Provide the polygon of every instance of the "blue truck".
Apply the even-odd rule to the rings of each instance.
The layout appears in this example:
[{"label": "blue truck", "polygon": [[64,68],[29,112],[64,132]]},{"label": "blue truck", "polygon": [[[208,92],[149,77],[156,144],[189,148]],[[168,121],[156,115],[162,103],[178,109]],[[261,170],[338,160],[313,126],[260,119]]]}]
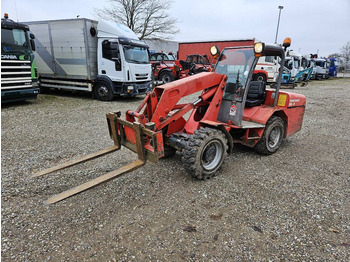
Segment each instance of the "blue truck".
[{"label": "blue truck", "polygon": [[328,59],[329,63],[329,76],[336,77],[337,75],[338,67],[338,63],[336,58],[330,58]]}]

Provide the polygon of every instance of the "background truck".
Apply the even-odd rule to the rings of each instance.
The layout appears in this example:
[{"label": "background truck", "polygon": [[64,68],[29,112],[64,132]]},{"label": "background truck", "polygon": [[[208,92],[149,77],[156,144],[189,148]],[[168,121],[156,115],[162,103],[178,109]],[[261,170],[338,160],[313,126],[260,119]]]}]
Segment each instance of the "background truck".
[{"label": "background truck", "polygon": [[316,58],[314,59],[315,63],[316,71],[315,78],[316,80],[321,78],[322,79],[328,79],[329,77],[329,65],[326,59],[320,58]]},{"label": "background truck", "polygon": [[291,74],[291,79],[294,80],[298,73],[304,69],[302,68],[301,67],[302,55],[299,53],[292,50],[289,51],[288,50],[286,55],[285,62],[285,67],[289,69]]},{"label": "background truck", "polygon": [[1,19],[1,101],[2,103],[33,99],[37,98],[39,91],[37,81],[38,75],[35,61],[33,53],[35,49],[34,38],[33,34],[28,35],[29,27],[24,24],[17,23],[9,19],[7,14],[5,14],[4,18]]},{"label": "background truck", "polygon": [[152,72],[148,54],[148,46],[143,42],[126,26],[106,21],[97,21],[84,18],[80,19],[54,20],[47,21],[27,22],[32,32],[36,34],[36,54],[41,88],[52,88],[87,91],[92,93],[98,100],[109,101],[113,99],[115,95],[125,95],[132,96],[144,94],[151,88],[151,80]]}]

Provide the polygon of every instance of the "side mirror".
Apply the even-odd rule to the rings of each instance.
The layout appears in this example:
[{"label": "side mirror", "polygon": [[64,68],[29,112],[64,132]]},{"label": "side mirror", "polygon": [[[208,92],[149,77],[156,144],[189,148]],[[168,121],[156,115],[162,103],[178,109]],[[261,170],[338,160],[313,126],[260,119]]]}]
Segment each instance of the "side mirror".
[{"label": "side mirror", "polygon": [[113,50],[119,50],[119,46],[117,42],[110,42],[110,49]]},{"label": "side mirror", "polygon": [[30,39],[30,42],[32,51],[36,51],[35,41],[32,39]]},{"label": "side mirror", "polygon": [[30,39],[35,39],[35,35],[31,33],[30,33],[29,37],[30,35]]}]

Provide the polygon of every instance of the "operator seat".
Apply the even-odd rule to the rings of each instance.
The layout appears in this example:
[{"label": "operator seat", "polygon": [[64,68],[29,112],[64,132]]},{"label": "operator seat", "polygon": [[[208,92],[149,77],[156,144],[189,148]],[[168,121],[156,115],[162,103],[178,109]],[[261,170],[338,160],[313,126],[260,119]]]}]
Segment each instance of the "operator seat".
[{"label": "operator seat", "polygon": [[260,105],[264,103],[265,99],[265,95],[266,83],[262,81],[251,81],[249,86],[248,93],[246,99],[245,107],[252,107]]}]

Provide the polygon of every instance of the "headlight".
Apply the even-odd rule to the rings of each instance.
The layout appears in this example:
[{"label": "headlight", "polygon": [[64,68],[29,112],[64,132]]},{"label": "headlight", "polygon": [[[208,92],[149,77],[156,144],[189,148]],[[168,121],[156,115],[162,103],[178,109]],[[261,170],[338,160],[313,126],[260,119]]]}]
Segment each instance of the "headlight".
[{"label": "headlight", "polygon": [[134,86],[128,86],[128,88],[127,86],[128,90],[133,90],[134,88]]},{"label": "headlight", "polygon": [[260,43],[255,43],[254,48],[255,53],[259,53],[258,54],[263,52],[264,47],[264,43],[258,42]]}]

